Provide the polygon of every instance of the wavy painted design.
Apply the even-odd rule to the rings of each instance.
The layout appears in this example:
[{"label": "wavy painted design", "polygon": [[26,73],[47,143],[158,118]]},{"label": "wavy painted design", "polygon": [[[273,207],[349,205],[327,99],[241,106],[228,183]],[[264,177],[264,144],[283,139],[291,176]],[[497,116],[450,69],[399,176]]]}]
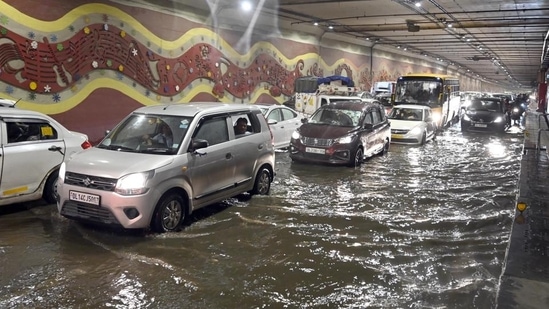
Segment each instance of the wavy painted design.
[{"label": "wavy painted design", "polygon": [[267,94],[274,98],[292,95],[295,78],[304,75],[342,74],[353,77],[353,72],[359,72],[357,76],[362,84],[368,84],[368,75],[341,59],[330,65],[322,62],[317,53],[308,53],[293,59],[285,58],[275,46],[267,42],[256,42],[246,54],[240,54],[215,33],[205,28],[194,28],[173,41],[165,41],[149,31],[130,15],[114,7],[102,4],[86,4],[72,10],[56,21],[46,22],[26,16],[4,2],[0,2],[0,10],[3,14],[0,18],[0,81],[8,85],[3,90],[12,98],[23,98],[24,105],[52,114],[64,112],[79,104],[95,89],[102,88],[123,89],[123,93],[146,105],[162,102],[189,102],[200,92],[210,93],[221,101],[231,102],[235,101],[252,102],[260,96]]}]

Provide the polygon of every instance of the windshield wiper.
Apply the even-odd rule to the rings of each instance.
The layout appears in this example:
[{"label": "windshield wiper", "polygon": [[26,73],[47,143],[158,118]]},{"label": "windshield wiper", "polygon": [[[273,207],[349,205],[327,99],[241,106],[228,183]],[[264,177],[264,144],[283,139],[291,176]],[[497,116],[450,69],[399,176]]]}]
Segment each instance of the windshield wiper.
[{"label": "windshield wiper", "polygon": [[102,148],[110,150],[124,151],[129,152],[135,152],[135,150],[136,149],[125,146],[119,145],[107,145],[109,146],[103,145],[99,145],[98,149],[99,148]]},{"label": "windshield wiper", "polygon": [[172,149],[164,148],[145,148],[147,149],[143,149],[139,152],[144,153],[173,153],[173,151]]}]

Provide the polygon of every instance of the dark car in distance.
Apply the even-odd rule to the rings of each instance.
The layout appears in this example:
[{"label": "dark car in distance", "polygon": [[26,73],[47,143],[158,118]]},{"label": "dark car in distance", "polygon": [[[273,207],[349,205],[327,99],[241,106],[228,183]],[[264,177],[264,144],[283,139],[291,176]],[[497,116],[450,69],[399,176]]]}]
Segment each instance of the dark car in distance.
[{"label": "dark car in distance", "polygon": [[303,120],[303,124],[293,133],[290,143],[289,155],[293,161],[311,163],[342,165],[353,167],[359,166],[365,158],[371,157],[377,154],[383,154],[388,151],[391,138],[390,124],[386,116],[384,108],[380,103],[349,101],[339,101],[322,106],[313,113],[310,118]]},{"label": "dark car in distance", "polygon": [[471,102],[465,109],[461,118],[461,132],[471,132],[473,131],[478,132],[504,132],[508,127],[508,116],[505,111],[505,107],[503,101],[499,98],[480,98],[478,97],[471,100]]}]

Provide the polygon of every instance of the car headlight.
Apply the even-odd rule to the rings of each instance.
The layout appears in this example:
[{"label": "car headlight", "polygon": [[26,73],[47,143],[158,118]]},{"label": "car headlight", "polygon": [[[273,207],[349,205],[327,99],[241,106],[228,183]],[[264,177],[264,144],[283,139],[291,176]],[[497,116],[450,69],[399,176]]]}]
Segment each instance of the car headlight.
[{"label": "car headlight", "polygon": [[352,142],[353,138],[353,136],[352,135],[349,135],[342,137],[335,140],[336,143],[343,144],[347,144]]},{"label": "car headlight", "polygon": [[466,114],[463,115],[463,120],[468,121],[470,121],[471,120],[469,116]]},{"label": "car headlight", "polygon": [[148,172],[136,173],[127,175],[120,178],[117,182],[115,188],[115,192],[122,195],[136,195],[143,194],[147,192],[149,188],[146,187],[146,183],[152,176],[154,174],[152,170]]},{"label": "car headlight", "polygon": [[419,127],[418,126],[414,127],[411,131],[410,129],[409,134],[413,135],[417,135],[421,133],[422,129]]},{"label": "car headlight", "polygon": [[294,131],[291,136],[292,139],[297,140],[301,138],[299,137],[301,137],[299,132],[298,131]]},{"label": "car headlight", "polygon": [[516,113],[520,112],[519,111],[519,108],[515,107],[514,109],[513,107],[513,112]]},{"label": "car headlight", "polygon": [[500,123],[503,122],[503,117],[499,116],[492,122],[496,123]]},{"label": "car headlight", "polygon": [[432,118],[434,122],[439,122],[441,119],[441,114],[439,112],[435,112],[434,114],[433,112]]},{"label": "car headlight", "polygon": [[58,176],[62,184],[63,183],[64,183],[65,176],[66,170],[66,164],[64,161],[60,166]]}]

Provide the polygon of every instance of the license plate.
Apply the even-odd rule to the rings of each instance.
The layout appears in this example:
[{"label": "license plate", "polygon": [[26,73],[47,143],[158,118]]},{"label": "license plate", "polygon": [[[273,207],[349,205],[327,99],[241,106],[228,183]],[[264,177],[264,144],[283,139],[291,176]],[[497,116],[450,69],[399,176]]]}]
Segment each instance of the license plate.
[{"label": "license plate", "polygon": [[95,205],[99,206],[100,204],[100,196],[98,195],[89,194],[75,191],[69,191],[69,199],[72,201],[76,201]]},{"label": "license plate", "polygon": [[405,135],[399,134],[391,134],[391,138],[396,139],[402,139],[404,136]]},{"label": "license plate", "polygon": [[325,154],[325,149],[315,148],[307,147],[306,146],[305,151],[309,153],[321,154]]},{"label": "license plate", "polygon": [[478,123],[474,124],[475,127],[479,127],[486,128],[487,126],[487,124],[483,124]]}]

